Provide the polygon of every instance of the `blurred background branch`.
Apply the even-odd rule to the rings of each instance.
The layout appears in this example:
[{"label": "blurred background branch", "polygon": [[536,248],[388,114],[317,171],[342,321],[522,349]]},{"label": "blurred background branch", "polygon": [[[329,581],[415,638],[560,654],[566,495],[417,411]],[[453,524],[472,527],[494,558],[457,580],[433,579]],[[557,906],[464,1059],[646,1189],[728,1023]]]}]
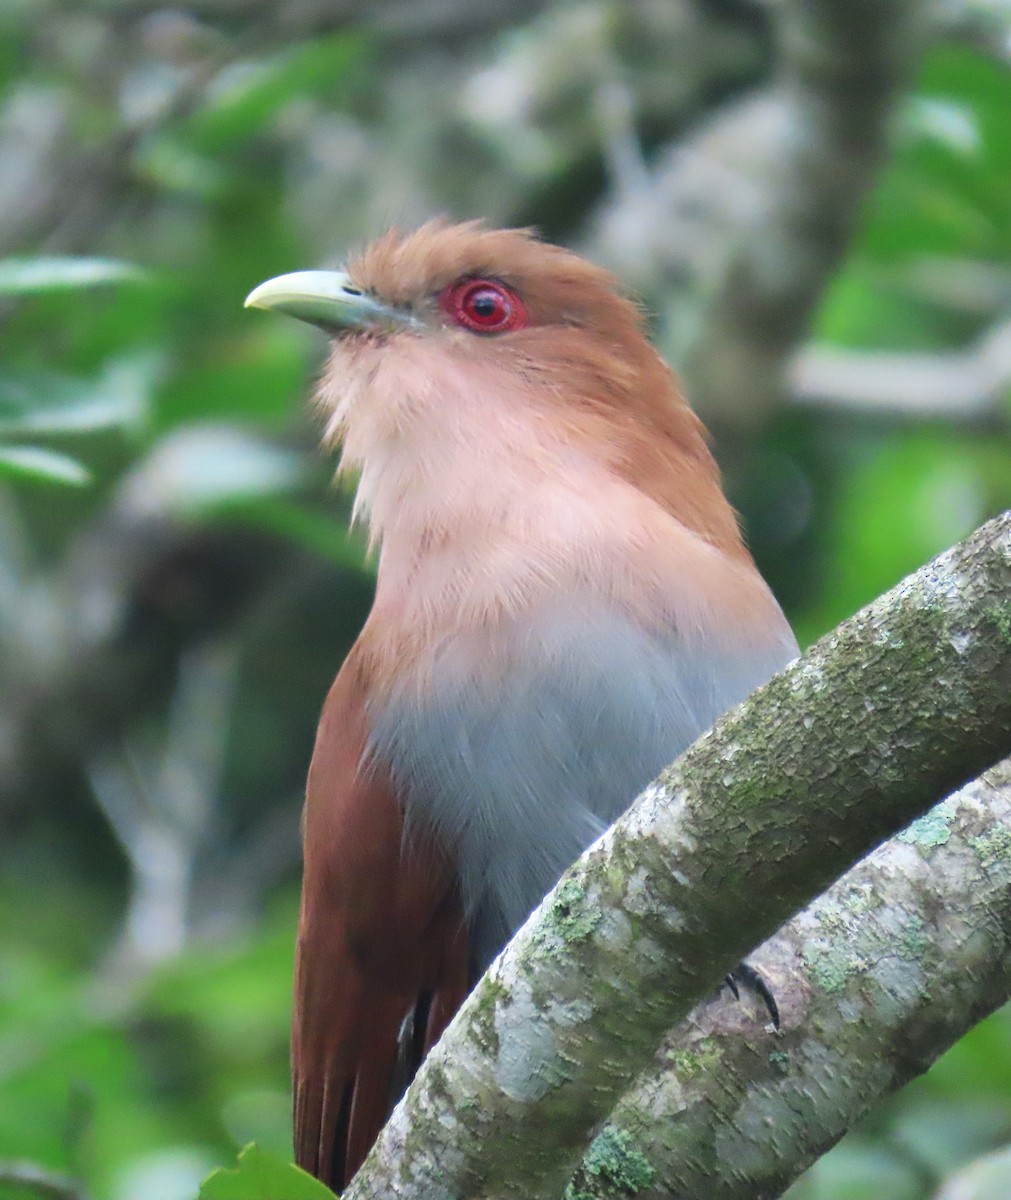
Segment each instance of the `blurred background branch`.
[{"label": "blurred background branch", "polygon": [[881,351],[864,353],[820,347],[807,347],[791,363],[790,379],[796,402],[811,404],[834,404],[902,417],[955,417],[966,420],[996,417],[1011,385],[1011,320],[996,325],[970,350],[945,353],[889,353]]},{"label": "blurred background branch", "polygon": [[9,1160],[0,1160],[0,1184],[22,1189],[22,1194],[30,1194],[50,1200],[88,1200],[87,1193],[83,1190],[78,1181],[56,1172],[50,1172],[32,1163]]},{"label": "blurred background branch", "polygon": [[[196,0],[168,6],[155,0],[19,0],[0,11],[0,859],[0,1154],[82,1178],[97,1200],[190,1199],[200,1174],[248,1139],[287,1154],[286,1024],[297,874],[299,797],[321,699],[369,604],[372,572],[301,407],[323,347],[308,331],[240,312],[243,295],[269,274],[330,262],[395,221],[407,226],[439,212],[537,228],[613,267],[642,297],[660,343],[717,435],[716,450],[760,565],[807,642],[1011,501],[1007,327],[1011,304],[1011,14],[1004,0],[507,0],[292,0]],[[984,1131],[965,1140],[979,1154],[1011,1134],[1011,1023],[999,1015],[964,1052],[958,1089],[924,1083],[936,1128]],[[923,1184],[901,1174],[901,1097],[847,1169],[868,1175],[867,1196],[922,1200]],[[831,1200],[831,1154],[795,1194]],[[953,1148],[935,1177],[963,1161]]]},{"label": "blurred background branch", "polygon": [[917,67],[931,31],[929,7],[914,0],[840,4],[836,0],[790,3],[769,4],[776,68],[768,85],[724,106],[693,135],[672,146],[640,189],[619,191],[597,216],[597,235],[590,243],[657,304],[665,320],[662,335],[687,374],[689,389],[702,411],[721,428],[748,428],[768,420],[786,400],[785,367],[790,351],[809,331],[819,299],[848,244],[861,205],[886,148],[897,101]]}]

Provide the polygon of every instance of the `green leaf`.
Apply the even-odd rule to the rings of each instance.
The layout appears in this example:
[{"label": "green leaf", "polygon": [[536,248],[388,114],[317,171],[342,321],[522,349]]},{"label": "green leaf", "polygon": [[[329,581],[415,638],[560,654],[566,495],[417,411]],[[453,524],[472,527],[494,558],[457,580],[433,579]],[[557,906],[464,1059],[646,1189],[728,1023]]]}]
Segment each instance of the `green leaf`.
[{"label": "green leaf", "polygon": [[320,93],[332,93],[347,71],[361,59],[365,45],[362,35],[343,33],[317,38],[291,47],[269,58],[235,63],[221,73],[207,91],[204,105],[194,113],[184,129],[197,147],[206,152],[217,153],[254,134],[274,119],[287,102]]},{"label": "green leaf", "polygon": [[35,446],[0,446],[0,476],[30,479],[73,486],[83,486],[91,481],[90,472],[78,461],[66,455]]},{"label": "green leaf", "polygon": [[9,258],[0,260],[0,295],[30,295],[64,291],[125,282],[143,282],[147,277],[146,273],[136,265],[118,260],[90,257],[33,257],[29,258]]},{"label": "green leaf", "polygon": [[197,1200],[332,1200],[335,1194],[323,1184],[295,1165],[276,1158],[259,1149],[254,1143],[241,1150],[236,1168],[217,1168],[203,1183]]},{"label": "green leaf", "polygon": [[230,172],[225,164],[211,156],[194,150],[179,137],[167,132],[146,142],[139,148],[137,156],[137,169],[146,182],[162,189],[197,198],[205,202],[213,201],[224,193],[230,178]]},{"label": "green leaf", "polygon": [[141,353],[107,362],[97,379],[82,379],[41,368],[0,370],[0,435],[28,436],[89,433],[112,428],[138,426],[146,419],[150,397],[160,365],[156,355]]},{"label": "green leaf", "polygon": [[154,503],[161,509],[188,515],[205,513],[240,499],[287,491],[296,486],[303,474],[303,463],[299,454],[226,425],[204,424],[180,427],[162,439],[142,462],[137,464],[122,485],[132,502],[142,506]]}]

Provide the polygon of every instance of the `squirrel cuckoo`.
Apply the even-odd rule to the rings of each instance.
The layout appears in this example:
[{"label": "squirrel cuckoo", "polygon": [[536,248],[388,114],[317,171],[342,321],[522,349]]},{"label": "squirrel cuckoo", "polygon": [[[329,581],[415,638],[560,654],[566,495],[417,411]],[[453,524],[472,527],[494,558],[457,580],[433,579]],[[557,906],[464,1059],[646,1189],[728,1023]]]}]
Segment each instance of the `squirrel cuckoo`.
[{"label": "squirrel cuckoo", "polygon": [[[341,470],[359,472],[355,509],[380,547],[374,607],[325,700],[308,779],[304,824],[304,879],[297,949],[292,1053],[296,1152],[299,1164],[339,1190],[361,1163],[401,1090],[482,971],[567,867],[661,770],[727,710],[796,655],[793,633],[743,543],[700,423],[644,334],[640,313],[607,272],[524,231],[432,222],[406,236],[390,232],[351,261],[345,271],[303,271],[264,282],[246,301],[321,325],[333,340],[317,395],[328,443],[342,442]],[[745,963],[736,978],[759,988],[775,1017],[774,1001]]]}]

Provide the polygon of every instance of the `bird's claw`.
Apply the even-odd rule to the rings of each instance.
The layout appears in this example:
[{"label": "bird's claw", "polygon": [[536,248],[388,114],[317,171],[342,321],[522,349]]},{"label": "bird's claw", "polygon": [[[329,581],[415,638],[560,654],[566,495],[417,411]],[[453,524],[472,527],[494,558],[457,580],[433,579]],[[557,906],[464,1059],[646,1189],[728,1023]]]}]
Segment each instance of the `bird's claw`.
[{"label": "bird's claw", "polygon": [[740,986],[757,995],[763,1002],[775,1029],[780,1029],[780,1018],[778,1006],[774,995],[764,978],[757,969],[746,962],[742,962],[725,977],[725,984],[736,1000],[740,1000]]}]

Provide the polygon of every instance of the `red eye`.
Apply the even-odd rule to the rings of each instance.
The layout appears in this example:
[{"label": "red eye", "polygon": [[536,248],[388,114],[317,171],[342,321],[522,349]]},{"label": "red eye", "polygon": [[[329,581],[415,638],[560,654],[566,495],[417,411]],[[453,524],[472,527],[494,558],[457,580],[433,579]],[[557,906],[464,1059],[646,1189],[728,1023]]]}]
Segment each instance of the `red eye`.
[{"label": "red eye", "polygon": [[516,293],[502,284],[492,280],[480,279],[464,279],[450,286],[441,297],[442,307],[457,324],[476,333],[501,333],[521,328],[527,324],[527,313],[522,301]]}]

